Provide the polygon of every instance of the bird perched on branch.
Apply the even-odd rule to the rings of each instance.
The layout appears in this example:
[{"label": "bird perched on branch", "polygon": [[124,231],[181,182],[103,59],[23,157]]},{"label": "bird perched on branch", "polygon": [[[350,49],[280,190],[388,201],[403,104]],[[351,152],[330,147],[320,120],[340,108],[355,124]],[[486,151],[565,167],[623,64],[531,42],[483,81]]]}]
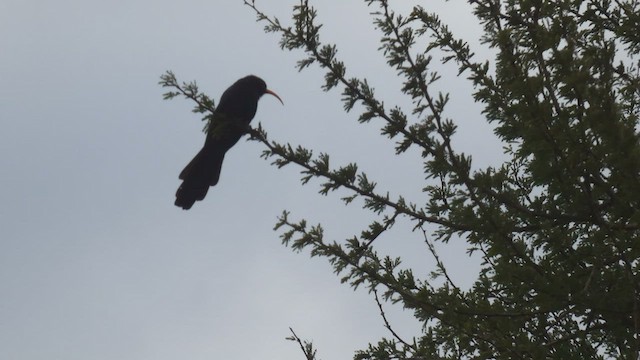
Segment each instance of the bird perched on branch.
[{"label": "bird perched on branch", "polygon": [[210,186],[216,185],[219,179],[221,168],[225,154],[247,131],[249,124],[255,115],[258,101],[263,94],[271,94],[283,103],[279,96],[274,92],[268,89],[265,82],[257,76],[250,75],[238,80],[223,93],[210,121],[204,146],[185,168],[180,173],[179,178],[183,181],[176,193],[175,205],[186,210],[191,208],[195,201],[203,200]]}]

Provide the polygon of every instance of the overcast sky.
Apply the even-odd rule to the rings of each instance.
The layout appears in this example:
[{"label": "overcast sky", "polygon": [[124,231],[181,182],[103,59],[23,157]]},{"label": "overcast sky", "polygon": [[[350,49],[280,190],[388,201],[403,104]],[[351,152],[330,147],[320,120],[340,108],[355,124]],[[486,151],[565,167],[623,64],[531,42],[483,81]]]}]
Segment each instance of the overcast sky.
[{"label": "overcast sky", "polygon": [[[202,123],[186,100],[163,101],[158,81],[163,71],[172,70],[182,81],[197,80],[202,90],[216,99],[235,80],[250,73],[259,76],[284,99],[285,107],[272,97],[262,98],[254,124],[260,121],[273,139],[331,153],[333,165],[356,161],[383,190],[422,203],[423,170],[417,153],[394,157],[393,144],[378,135],[379,122],[357,125],[357,113],[344,114],[338,92],[322,93],[322,72],[314,69],[300,73],[293,67],[301,54],[280,51],[277,35],[265,34],[252,11],[240,1],[61,0],[57,1],[7,0],[0,2],[0,351],[1,359],[127,360],[204,359],[303,359],[298,345],[285,340],[292,326],[302,338],[314,340],[322,359],[352,358],[353,352],[387,335],[374,301],[366,292],[341,285],[326,261],[290,252],[272,229],[281,210],[292,210],[292,217],[323,223],[329,240],[340,240],[357,234],[376,217],[359,209],[360,202],[346,208],[339,200],[343,192],[324,197],[317,194],[317,181],[302,187],[295,166],[279,170],[258,156],[264,148],[257,142],[240,141],[226,156],[219,184],[188,212],[173,206],[179,172],[203,145]],[[398,93],[399,81],[378,52],[378,37],[364,2],[334,0],[319,3],[319,20],[325,23],[321,39],[337,43],[351,76],[367,76],[387,106],[408,104]],[[462,126],[456,143],[481,165],[491,163],[500,149],[469,96],[472,89],[464,79],[449,78],[440,85],[454,97],[448,114]],[[379,246],[390,254],[407,256],[407,264],[423,275],[434,265],[419,234],[399,225],[393,235],[380,240]],[[457,33],[477,44],[479,29],[465,3],[437,1],[428,4],[443,15]],[[477,269],[464,253],[464,244],[452,244],[443,254],[458,281],[468,287]],[[409,315],[388,305],[390,316],[400,334],[411,337],[420,328]],[[294,2],[288,1],[257,1],[257,6],[287,22]]]}]

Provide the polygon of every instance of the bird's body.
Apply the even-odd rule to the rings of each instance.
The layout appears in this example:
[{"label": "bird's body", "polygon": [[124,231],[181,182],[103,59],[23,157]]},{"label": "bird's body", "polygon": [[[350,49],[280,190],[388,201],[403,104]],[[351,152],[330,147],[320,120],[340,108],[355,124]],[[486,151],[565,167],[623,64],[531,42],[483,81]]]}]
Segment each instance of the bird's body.
[{"label": "bird's body", "polygon": [[209,124],[204,146],[185,168],[180,173],[179,178],[183,181],[176,193],[175,205],[184,209],[189,209],[197,201],[204,199],[210,186],[216,185],[219,180],[221,168],[226,152],[237,143],[240,138],[246,133],[248,127],[256,112],[259,98],[267,93],[275,96],[281,101],[275,93],[267,89],[265,81],[255,76],[251,75],[237,81],[224,92]]}]

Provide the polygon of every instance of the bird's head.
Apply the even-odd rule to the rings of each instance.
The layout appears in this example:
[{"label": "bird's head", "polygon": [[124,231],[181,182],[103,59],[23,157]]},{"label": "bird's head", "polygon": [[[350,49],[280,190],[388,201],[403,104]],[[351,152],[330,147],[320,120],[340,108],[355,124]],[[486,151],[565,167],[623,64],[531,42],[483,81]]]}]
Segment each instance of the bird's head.
[{"label": "bird's head", "polygon": [[256,112],[259,99],[265,94],[269,94],[275,96],[282,104],[282,101],[276,93],[268,89],[265,82],[257,76],[250,75],[238,80],[223,93],[216,109],[216,113],[226,114],[230,117],[244,119],[248,124],[254,116]]},{"label": "bird's head", "polygon": [[269,94],[275,97],[284,105],[282,99],[273,91],[268,89],[265,81],[258,77],[254,75],[249,75],[237,81],[236,84],[240,87],[245,89],[253,94],[258,98],[265,94]]}]

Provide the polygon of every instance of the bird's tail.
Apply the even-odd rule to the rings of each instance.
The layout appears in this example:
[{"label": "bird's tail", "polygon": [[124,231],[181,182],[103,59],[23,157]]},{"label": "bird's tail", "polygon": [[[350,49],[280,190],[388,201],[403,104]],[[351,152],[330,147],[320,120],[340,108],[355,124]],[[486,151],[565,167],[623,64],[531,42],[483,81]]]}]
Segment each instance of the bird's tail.
[{"label": "bird's tail", "polygon": [[225,153],[220,151],[213,151],[204,147],[180,173],[179,178],[183,181],[176,193],[175,205],[186,210],[191,208],[195,201],[203,200],[208,191],[209,187],[217,184],[220,176],[221,168]]}]

